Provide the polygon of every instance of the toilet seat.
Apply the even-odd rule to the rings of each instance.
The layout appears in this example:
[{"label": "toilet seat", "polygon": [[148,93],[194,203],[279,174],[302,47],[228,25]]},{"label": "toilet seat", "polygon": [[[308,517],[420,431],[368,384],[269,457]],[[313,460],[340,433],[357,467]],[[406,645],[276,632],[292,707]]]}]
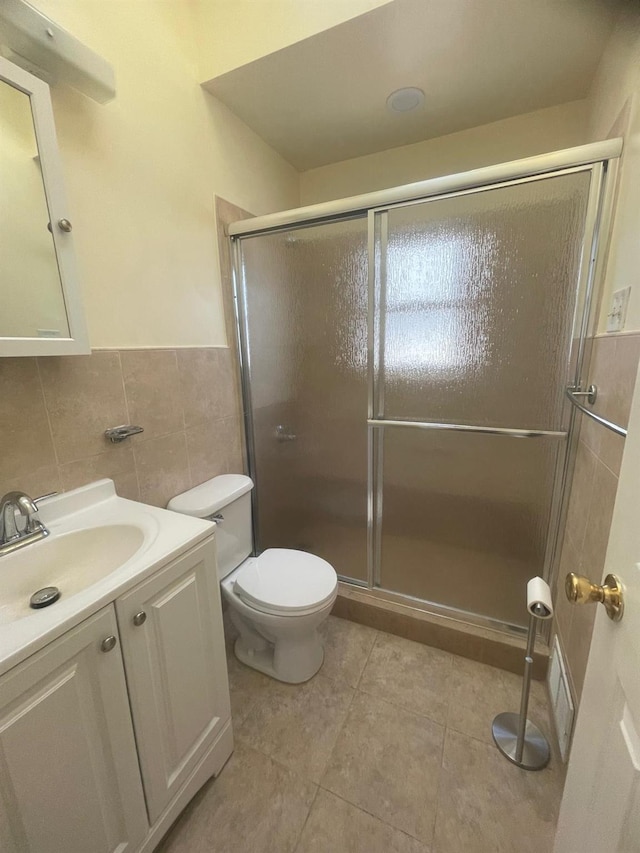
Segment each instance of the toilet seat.
[{"label": "toilet seat", "polygon": [[264,613],[283,616],[303,615],[321,609],[335,596],[337,585],[337,575],[332,566],[320,557],[299,550],[273,548],[267,550],[257,558],[248,560],[240,568],[234,580],[234,591],[245,604]]}]

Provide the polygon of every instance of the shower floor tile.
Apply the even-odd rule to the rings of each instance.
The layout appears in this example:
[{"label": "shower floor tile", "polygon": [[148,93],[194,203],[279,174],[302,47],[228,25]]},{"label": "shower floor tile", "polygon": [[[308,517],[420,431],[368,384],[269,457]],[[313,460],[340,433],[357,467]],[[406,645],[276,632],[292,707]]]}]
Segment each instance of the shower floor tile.
[{"label": "shower floor tile", "polygon": [[[550,767],[535,773],[519,770],[500,755],[491,740],[491,722],[498,711],[519,710],[520,677],[332,616],[325,625],[325,663],[318,676],[302,686],[283,685],[245,667],[233,657],[233,628],[227,624],[230,683],[236,750],[218,778],[206,784],[172,828],[158,850],[165,853],[384,853],[551,853],[565,772],[553,747]],[[529,716],[546,732],[550,732],[544,687],[534,682]]]}]

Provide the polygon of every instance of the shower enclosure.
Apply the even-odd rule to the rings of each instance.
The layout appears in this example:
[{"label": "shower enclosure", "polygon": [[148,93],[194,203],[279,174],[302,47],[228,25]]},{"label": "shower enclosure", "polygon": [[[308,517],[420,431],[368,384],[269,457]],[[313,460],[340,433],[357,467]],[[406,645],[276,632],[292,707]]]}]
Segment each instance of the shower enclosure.
[{"label": "shower enclosure", "polygon": [[593,320],[597,253],[611,197],[612,167],[621,146],[613,141],[370,195],[234,224],[235,279],[250,471],[256,483],[254,511],[256,551],[278,546],[309,550],[329,560],[344,580],[404,597],[417,606],[507,630],[524,627],[523,591],[531,575],[551,576],[570,460],[572,414],[564,403],[565,387],[580,384]]}]

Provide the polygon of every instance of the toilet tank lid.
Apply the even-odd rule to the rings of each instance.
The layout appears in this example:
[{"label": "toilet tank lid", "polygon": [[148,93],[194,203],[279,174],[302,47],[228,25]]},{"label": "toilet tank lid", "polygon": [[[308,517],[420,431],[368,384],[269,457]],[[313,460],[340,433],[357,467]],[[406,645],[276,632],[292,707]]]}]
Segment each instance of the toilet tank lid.
[{"label": "toilet tank lid", "polygon": [[248,476],[236,474],[227,474],[217,476],[172,498],[167,505],[167,509],[193,516],[204,518],[214,513],[250,491],[253,487],[253,482]]}]

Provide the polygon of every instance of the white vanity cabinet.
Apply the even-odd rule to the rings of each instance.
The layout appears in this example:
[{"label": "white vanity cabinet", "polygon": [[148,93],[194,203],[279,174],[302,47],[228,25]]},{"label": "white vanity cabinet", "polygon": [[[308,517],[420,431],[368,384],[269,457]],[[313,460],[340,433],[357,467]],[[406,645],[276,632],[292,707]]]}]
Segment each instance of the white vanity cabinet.
[{"label": "white vanity cabinet", "polygon": [[[230,717],[229,696],[219,588],[214,548],[205,543],[139,585],[116,601],[116,610],[119,623],[133,719],[150,822],[154,823],[207,755],[209,764],[206,777],[219,772],[231,749]],[[214,746],[221,737],[225,740],[217,754]]]},{"label": "white vanity cabinet", "polygon": [[224,640],[213,536],[209,537],[128,589],[97,612],[0,677],[0,853],[151,853],[202,783],[219,772],[233,749]]},{"label": "white vanity cabinet", "polygon": [[8,853],[135,853],[147,834],[148,826],[114,611],[109,605],[0,678],[0,851]]}]

